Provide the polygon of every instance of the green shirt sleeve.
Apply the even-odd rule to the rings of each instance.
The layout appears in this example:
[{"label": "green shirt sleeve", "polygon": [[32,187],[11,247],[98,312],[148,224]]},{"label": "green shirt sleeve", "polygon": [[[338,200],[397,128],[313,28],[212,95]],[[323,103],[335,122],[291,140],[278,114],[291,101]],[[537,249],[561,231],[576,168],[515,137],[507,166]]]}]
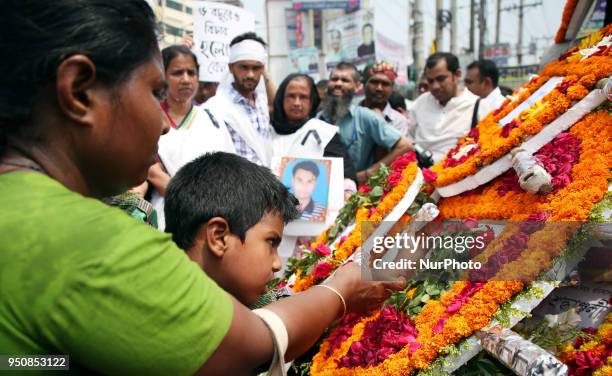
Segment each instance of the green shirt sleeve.
[{"label": "green shirt sleeve", "polygon": [[227,333],[232,320],[232,303],[230,297],[175,245],[168,234],[164,234],[94,199],[88,199],[67,190],[56,182],[40,174],[28,173],[12,173],[0,176],[0,203],[6,211],[0,218],[0,232],[12,234],[10,241],[0,243],[0,349],[11,354],[69,354],[71,370],[86,369],[105,374],[160,375],[188,375],[193,373],[211,356]]}]

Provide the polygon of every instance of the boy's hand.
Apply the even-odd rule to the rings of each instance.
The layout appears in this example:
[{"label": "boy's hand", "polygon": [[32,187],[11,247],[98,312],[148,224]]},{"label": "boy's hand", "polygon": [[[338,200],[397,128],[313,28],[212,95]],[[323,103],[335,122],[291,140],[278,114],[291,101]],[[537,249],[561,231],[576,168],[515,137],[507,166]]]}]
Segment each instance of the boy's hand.
[{"label": "boy's hand", "polygon": [[326,284],[338,289],[346,301],[347,311],[366,312],[379,308],[384,301],[389,298],[391,292],[400,290],[405,287],[405,282],[403,279],[396,281],[364,281],[361,277],[361,267],[352,262],[340,267],[333,276]]}]

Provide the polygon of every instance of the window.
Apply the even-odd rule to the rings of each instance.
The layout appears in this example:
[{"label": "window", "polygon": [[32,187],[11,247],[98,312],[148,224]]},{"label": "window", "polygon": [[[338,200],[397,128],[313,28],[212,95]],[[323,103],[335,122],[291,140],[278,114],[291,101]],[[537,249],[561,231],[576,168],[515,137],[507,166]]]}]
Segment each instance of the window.
[{"label": "window", "polygon": [[169,8],[174,9],[179,11],[183,11],[183,5],[180,3],[176,1],[172,0],[166,0],[166,6]]},{"label": "window", "polygon": [[165,24],[165,32],[170,35],[181,37],[183,36],[183,31],[181,28],[175,27],[171,25],[167,24]]},{"label": "window", "polygon": [[188,14],[192,14],[192,8],[190,7],[186,7],[186,13]]}]

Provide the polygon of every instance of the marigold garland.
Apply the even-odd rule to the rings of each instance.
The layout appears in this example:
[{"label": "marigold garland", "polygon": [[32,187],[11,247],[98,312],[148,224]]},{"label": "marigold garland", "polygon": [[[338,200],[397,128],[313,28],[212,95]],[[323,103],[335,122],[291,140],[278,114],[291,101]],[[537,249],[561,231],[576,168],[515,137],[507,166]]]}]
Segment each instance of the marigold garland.
[{"label": "marigold garland", "polygon": [[[478,135],[477,140],[479,151],[471,155],[460,164],[448,163],[447,159],[451,158],[450,154],[430,169],[437,174],[437,178],[433,184],[438,187],[449,185],[475,173],[482,167],[491,163],[508,153],[512,148],[517,146],[531,136],[540,132],[542,128],[569,109],[573,103],[585,97],[599,79],[607,77],[612,70],[612,49],[607,49],[600,55],[594,55],[579,61],[571,56],[581,56],[579,48],[574,48],[564,55],[564,59],[550,63],[544,68],[539,77],[530,81],[514,93],[510,100],[506,100],[499,109],[490,113],[477,125]],[[515,120],[516,127],[511,129],[499,127],[499,121],[507,115],[551,78],[555,76],[565,77],[564,81],[542,98],[541,103],[523,111]],[[588,40],[587,47],[597,42],[604,36],[612,34],[612,24],[599,31],[599,37],[598,41]],[[471,142],[473,138],[468,135],[457,142],[459,146]]]},{"label": "marigold garland", "polygon": [[362,337],[365,323],[376,318],[380,311],[365,318],[354,327],[352,336],[335,350],[331,356],[326,357],[329,341],[324,342],[319,352],[313,359],[311,370],[311,375],[406,375],[417,369],[424,369],[438,356],[440,351],[447,345],[455,343],[460,339],[467,336],[487,325],[491,318],[498,308],[515,294],[523,289],[523,283],[516,281],[490,281],[485,284],[467,301],[462,304],[460,309],[447,320],[442,331],[435,333],[434,326],[446,312],[446,307],[454,301],[456,296],[466,287],[466,282],[455,282],[451,289],[441,297],[439,301],[428,301],[422,311],[416,318],[414,322],[418,333],[416,340],[421,346],[415,350],[410,346],[406,346],[397,353],[389,355],[385,361],[373,367],[344,368],[339,366],[339,359],[347,353],[351,345]]},{"label": "marigold garland", "polygon": [[[558,256],[578,227],[578,223],[569,222],[532,233],[526,247],[517,260],[503,266],[493,279],[488,281],[472,296],[462,303],[458,311],[448,316],[447,307],[455,301],[468,282],[458,282],[437,301],[429,300],[414,321],[419,334],[415,341],[423,345],[411,354],[407,346],[377,366],[365,368],[339,368],[338,359],[345,355],[352,343],[361,339],[360,332],[353,331],[353,335],[328,357],[323,356],[321,351],[314,359],[311,371],[312,375],[405,375],[417,370],[427,368],[445,346],[452,344],[487,325],[500,306],[524,288],[523,282],[507,279],[519,277],[523,280],[531,280],[551,266],[551,260]],[[608,111],[600,110],[587,116],[570,129],[570,133],[581,141],[582,146],[579,161],[571,168],[572,182],[555,193],[544,196],[536,196],[525,193],[509,192],[502,197],[497,192],[500,177],[481,191],[481,197],[489,196],[493,204],[510,196],[517,200],[524,196],[537,197],[530,205],[519,204],[510,210],[508,217],[523,221],[530,213],[547,212],[549,221],[570,220],[585,220],[595,203],[601,200],[606,190],[612,164],[612,123]],[[461,217],[486,218],[508,203],[483,209],[484,202],[474,193],[442,200],[440,207],[447,217],[455,201],[468,197],[471,201],[463,205],[470,205],[481,211]],[[505,241],[518,231],[522,224],[510,223],[506,228],[475,260],[485,261],[502,249]],[[366,320],[372,320],[372,315],[360,322],[355,328]]]},{"label": "marigold garland", "polygon": [[561,43],[565,41],[565,35],[577,4],[579,0],[567,0],[563,11],[561,23],[555,37],[555,43],[557,44]]},{"label": "marigold garland", "polygon": [[444,219],[462,218],[523,220],[530,213],[541,211],[553,213],[551,220],[572,220],[581,221],[586,220],[594,204],[602,199],[608,185],[612,163],[612,119],[605,109],[586,115],[568,131],[581,142],[581,150],[578,162],[573,166],[571,171],[572,181],[564,187],[556,192],[548,195],[534,195],[523,192],[510,191],[501,196],[498,192],[504,183],[503,176],[496,179],[484,186],[457,196],[442,199],[438,204],[441,215]]}]

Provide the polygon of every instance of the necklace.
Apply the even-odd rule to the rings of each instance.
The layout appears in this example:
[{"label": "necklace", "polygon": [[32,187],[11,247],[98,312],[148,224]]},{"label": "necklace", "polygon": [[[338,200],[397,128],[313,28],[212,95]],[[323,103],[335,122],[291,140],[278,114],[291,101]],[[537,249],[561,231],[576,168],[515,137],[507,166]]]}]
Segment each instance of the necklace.
[{"label": "necklace", "polygon": [[164,111],[168,120],[169,120],[171,126],[175,129],[183,129],[181,128],[188,129],[192,122],[195,117],[196,111],[194,111],[193,103],[188,111],[179,124],[174,121],[170,115],[170,110],[167,100],[162,103],[162,108]]}]

